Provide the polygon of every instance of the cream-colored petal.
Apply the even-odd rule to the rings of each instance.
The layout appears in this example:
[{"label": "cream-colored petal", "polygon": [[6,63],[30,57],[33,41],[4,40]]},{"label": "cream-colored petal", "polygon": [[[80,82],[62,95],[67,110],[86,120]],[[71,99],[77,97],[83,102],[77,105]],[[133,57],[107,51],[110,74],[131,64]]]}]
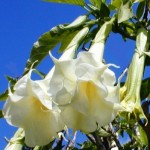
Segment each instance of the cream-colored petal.
[{"label": "cream-colored petal", "polygon": [[106,100],[114,103],[118,103],[119,105],[120,101],[120,97],[119,88],[118,86],[107,86],[108,94],[106,98]]},{"label": "cream-colored petal", "polygon": [[67,77],[74,78],[75,76],[74,77],[74,72],[75,60],[74,59],[64,60],[59,60],[54,57],[51,55],[50,55],[55,65],[55,69],[54,74],[57,74],[58,73]]},{"label": "cream-colored petal", "polygon": [[86,89],[86,83],[85,85],[81,84],[83,85],[78,86],[75,93],[73,99],[72,97],[72,102],[70,103],[70,107],[71,106],[77,111],[85,115],[87,115],[88,112],[89,114],[89,110],[90,104],[88,100],[88,96],[86,95],[86,91],[85,87]]},{"label": "cream-colored petal", "polygon": [[48,95],[47,90],[48,90],[48,86],[46,82],[49,82],[49,80],[40,80],[36,81],[32,81],[30,82],[31,86],[31,91],[30,91],[32,94],[32,96],[36,97],[46,108],[51,110],[52,108],[52,98]]},{"label": "cream-colored petal", "polygon": [[65,123],[68,127],[73,129],[74,130],[80,130],[86,133],[92,132],[96,130],[97,128],[96,121],[91,117],[87,114],[88,115],[83,115],[83,114],[77,111],[70,106],[68,106],[62,113],[62,118]]},{"label": "cream-colored petal", "polygon": [[115,73],[108,68],[104,71],[104,72],[102,76],[103,76],[104,83],[108,85],[113,86],[115,84],[116,80]]},{"label": "cream-colored petal", "polygon": [[[100,126],[104,126],[111,122],[114,118],[116,116],[116,112],[117,112],[116,110],[114,114],[114,102],[110,102],[105,99],[107,98],[102,95],[102,90],[99,88],[95,87],[95,90],[93,86],[91,88],[93,91],[92,90],[93,96],[89,97],[91,102],[90,105],[91,107],[90,112],[92,117],[93,115],[93,119],[94,117],[97,123],[98,121],[99,125]],[[109,90],[108,93],[109,95]]]},{"label": "cream-colored petal", "polygon": [[[56,97],[60,99],[60,97],[64,97],[63,93],[61,91],[67,90],[66,91],[71,94],[72,94],[74,90],[75,83],[76,77],[74,72],[74,68],[75,62],[72,60],[67,61],[63,61],[55,60],[55,69],[51,80],[49,85],[48,94],[49,92],[51,96],[52,95],[53,100],[55,101]],[[65,103],[70,101],[70,97],[69,100],[63,100],[61,101],[66,101]],[[56,100],[56,104],[59,101],[61,100]]]},{"label": "cream-colored petal", "polygon": [[[76,45],[75,44],[75,47],[72,47],[64,52],[59,59],[60,61],[69,60],[73,59],[75,55],[75,51],[76,47],[75,49]],[[51,79],[52,76],[54,72],[55,67],[53,67],[46,76],[45,79]],[[54,60],[52,61],[56,60],[52,55],[50,51],[50,57]]]},{"label": "cream-colored petal", "polygon": [[98,88],[94,83],[90,82],[81,82],[78,86],[79,89],[75,95],[76,95],[73,99],[71,104],[69,105],[73,108],[80,113],[86,116],[88,113],[88,116],[93,118],[94,121],[99,123],[99,126],[103,126],[106,125],[112,121],[116,115],[118,111],[116,108],[114,110],[114,105],[116,105],[112,102],[110,102],[105,99],[106,97],[104,96],[106,92],[102,89]]},{"label": "cream-colored petal", "polygon": [[48,111],[50,112],[41,111],[39,114],[39,110],[35,110],[34,115],[38,113],[38,118],[34,119],[36,118],[34,116],[30,116],[24,128],[25,130],[25,141],[28,146],[33,147],[37,145],[40,146],[46,145],[47,144],[55,138],[57,137],[57,132],[61,132],[59,131],[63,130],[64,126],[61,121],[61,119],[58,113],[53,111],[54,112]]},{"label": "cream-colored petal", "polygon": [[91,132],[96,130],[98,121],[99,126],[104,126],[111,122],[117,114],[119,106],[119,93],[118,86],[114,86],[116,80],[115,75],[108,67],[111,65],[104,65],[102,62],[95,58],[95,55],[89,52],[80,52],[77,58],[68,61],[64,61],[54,60],[55,64],[55,68],[54,73],[50,82],[49,92],[56,103],[62,105],[60,108],[62,109],[62,117],[64,121],[67,126],[72,128],[75,130],[81,130],[85,132]]},{"label": "cream-colored petal", "polygon": [[27,86],[27,81],[29,80],[29,76],[30,72],[24,76],[20,79],[18,80],[14,87],[14,90],[17,90],[17,94],[21,96],[23,96],[27,95],[26,84]]},{"label": "cream-colored petal", "polygon": [[72,98],[72,97],[71,93],[67,91],[65,87],[62,88],[62,89],[58,91],[54,99],[55,99],[55,103],[57,103],[59,105],[66,105],[70,103]]},{"label": "cream-colored petal", "polygon": [[96,67],[100,67],[102,63],[101,61],[97,61],[97,58],[95,58],[95,54],[94,54],[90,52],[81,52],[78,54],[77,61],[76,66],[77,64],[77,66],[82,63],[85,63],[90,64]]},{"label": "cream-colored petal", "polygon": [[[3,113],[4,117],[10,125],[21,127],[24,123],[24,118],[23,118],[25,114],[28,114],[28,109],[25,108],[24,105],[26,103],[26,99],[30,98],[28,97],[21,98],[16,96],[18,95],[13,94],[15,95],[11,95],[7,100],[3,108]],[[19,101],[15,101],[16,97],[18,100]]]},{"label": "cream-colored petal", "polygon": [[[48,144],[53,138],[57,136],[57,132],[61,131],[63,128],[64,127],[62,121],[60,117],[60,112],[53,110],[52,111],[47,109],[44,105],[42,105],[38,99],[34,97],[25,97],[24,99],[20,99],[20,101],[15,102],[11,101],[11,99],[8,99],[4,107],[3,112],[4,116],[9,123],[15,126],[19,127],[24,128],[25,132],[25,140],[27,145],[31,147],[33,147],[37,145],[39,145],[39,146]],[[13,97],[11,97],[12,98],[13,100]]]},{"label": "cream-colored petal", "polygon": [[96,109],[93,109],[93,116],[97,122],[98,122],[99,126],[103,126],[107,125],[114,119],[117,114],[114,110],[113,107],[114,109],[114,104],[110,102],[105,101],[97,100],[97,103],[96,101],[94,108]]},{"label": "cream-colored petal", "polygon": [[99,83],[102,79],[101,75],[102,75],[105,70],[106,68],[107,70],[107,66],[105,65],[104,65],[100,67],[95,67],[89,64],[83,63],[79,65],[78,65],[75,70],[76,75],[78,80],[91,81],[95,82],[95,84]]}]

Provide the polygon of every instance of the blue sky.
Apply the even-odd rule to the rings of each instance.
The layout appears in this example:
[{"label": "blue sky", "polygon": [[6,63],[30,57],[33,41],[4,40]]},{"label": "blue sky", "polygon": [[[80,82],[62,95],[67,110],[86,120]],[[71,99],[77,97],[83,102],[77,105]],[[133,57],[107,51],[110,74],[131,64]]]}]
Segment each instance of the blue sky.
[{"label": "blue sky", "polygon": [[[1,0],[0,3],[0,47],[1,58],[0,59],[0,93],[4,91],[8,86],[8,82],[5,78],[5,74],[14,77],[20,77],[24,69],[25,64],[30,54],[30,51],[34,42],[37,40],[40,35],[47,31],[54,26],[65,23],[69,23],[75,19],[79,15],[85,14],[85,10],[78,6],[66,5],[50,3],[46,3],[39,0],[13,0],[15,1],[9,0]],[[114,69],[118,78],[121,73],[128,65],[131,59],[131,55],[133,52],[134,46],[134,42],[130,41],[126,42],[123,42],[121,36],[117,34],[111,34],[110,38],[108,41],[108,45],[106,46],[105,55],[106,62],[115,64],[120,66],[120,69]],[[2,150],[6,144],[4,138],[5,137],[10,138],[13,134],[15,132],[16,128],[8,126],[4,119],[0,119],[0,149]],[[52,62],[48,56],[38,68],[43,72],[47,73],[52,65]],[[4,102],[0,102],[0,108],[2,109]]]}]

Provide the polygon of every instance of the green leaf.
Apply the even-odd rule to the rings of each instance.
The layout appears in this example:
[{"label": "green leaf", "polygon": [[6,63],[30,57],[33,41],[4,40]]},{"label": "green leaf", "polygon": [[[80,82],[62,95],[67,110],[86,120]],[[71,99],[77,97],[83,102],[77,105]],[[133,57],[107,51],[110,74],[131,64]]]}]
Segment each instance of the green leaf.
[{"label": "green leaf", "polygon": [[148,1],[148,8],[150,11],[150,1]]},{"label": "green leaf", "polygon": [[142,82],[140,94],[142,100],[146,98],[147,98],[150,93],[150,78],[146,78],[148,79],[144,79]]},{"label": "green leaf", "polygon": [[[13,90],[13,86],[15,85],[18,80],[17,78],[13,78],[9,76],[6,76],[7,81],[8,80],[11,87],[10,88],[12,92]],[[0,101],[5,101],[8,97],[8,89],[6,90],[2,93],[0,95]]]},{"label": "green leaf", "polygon": [[[145,66],[150,66],[150,57],[148,56],[146,56]],[[150,30],[148,30],[148,38],[147,42],[150,43]],[[148,26],[150,26],[150,19],[148,22]],[[150,48],[150,47],[149,46],[149,48]]]},{"label": "green leaf", "polygon": [[[126,34],[133,36],[131,37],[136,37],[137,32],[136,28],[137,30],[136,25],[136,24],[132,22],[127,21],[123,21],[125,22],[121,23],[120,28],[124,29],[124,32],[128,33]],[[126,41],[126,37],[122,35],[122,36]]]},{"label": "green leaf", "polygon": [[137,8],[136,15],[139,20],[142,16],[144,12],[145,5],[145,1],[144,1],[140,3],[139,4]]},{"label": "green leaf", "polygon": [[123,150],[131,150],[133,146],[131,145],[133,145],[132,141],[130,141],[126,143],[123,145]]},{"label": "green leaf", "polygon": [[70,4],[77,5],[84,6],[84,0],[43,0],[46,2],[50,2],[61,3]]},{"label": "green leaf", "polygon": [[150,66],[150,57],[146,56],[146,61],[145,65],[148,66]]},{"label": "green leaf", "polygon": [[111,6],[112,6],[117,9],[119,9],[122,3],[122,0],[112,0],[111,2]]},{"label": "green leaf", "polygon": [[110,11],[106,4],[105,3],[101,3],[100,15],[103,19],[105,17],[109,17]]},{"label": "green leaf", "polygon": [[95,146],[92,142],[88,141],[85,141],[81,146],[82,148],[80,149],[85,150],[97,150],[96,144]]},{"label": "green leaf", "polygon": [[16,84],[15,83],[19,80],[18,79],[10,77],[11,76],[6,76],[6,78],[12,86]]},{"label": "green leaf", "polygon": [[102,1],[100,0],[90,0],[91,3],[96,7],[100,9],[101,7],[101,5]]},{"label": "green leaf", "polygon": [[0,112],[0,118],[3,118],[3,114],[1,109]]},{"label": "green leaf", "polygon": [[130,1],[129,1],[126,3],[121,5],[121,6],[118,12],[118,23],[119,23],[123,22],[127,20],[133,16],[131,5]]},{"label": "green leaf", "polygon": [[101,127],[98,132],[99,136],[103,137],[107,137],[111,136],[111,134],[103,129]]},{"label": "green leaf", "polygon": [[139,140],[140,140],[142,145],[145,146],[143,145],[148,146],[148,141],[147,136],[145,132],[142,127],[143,126],[138,125],[139,129],[140,136]]},{"label": "green leaf", "polygon": [[8,97],[8,90],[4,91],[4,92],[0,94],[0,101],[5,101]]}]

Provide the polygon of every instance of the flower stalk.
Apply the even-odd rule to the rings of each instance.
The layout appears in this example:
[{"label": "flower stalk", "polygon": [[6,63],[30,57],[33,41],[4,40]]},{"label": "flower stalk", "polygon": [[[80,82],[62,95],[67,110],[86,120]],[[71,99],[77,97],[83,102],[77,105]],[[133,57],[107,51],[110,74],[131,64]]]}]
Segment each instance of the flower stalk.
[{"label": "flower stalk", "polygon": [[112,19],[104,23],[97,33],[93,41],[92,42],[91,46],[89,50],[89,52],[90,52],[94,53],[97,58],[102,61],[103,57],[104,50],[105,44],[106,41],[109,35],[112,30],[112,26],[115,20],[115,17],[112,18]]},{"label": "flower stalk", "polygon": [[128,72],[127,78],[124,86],[121,88],[120,93],[122,102],[121,102],[124,107],[125,107],[128,112],[129,110],[129,114],[131,114],[133,113],[136,119],[145,119],[146,123],[147,121],[147,119],[141,107],[140,91],[141,87],[142,80],[143,76],[145,59],[145,52],[148,51],[149,44],[148,41],[148,31],[143,27],[142,27],[138,30],[136,40],[136,47],[131,63],[129,67]]}]

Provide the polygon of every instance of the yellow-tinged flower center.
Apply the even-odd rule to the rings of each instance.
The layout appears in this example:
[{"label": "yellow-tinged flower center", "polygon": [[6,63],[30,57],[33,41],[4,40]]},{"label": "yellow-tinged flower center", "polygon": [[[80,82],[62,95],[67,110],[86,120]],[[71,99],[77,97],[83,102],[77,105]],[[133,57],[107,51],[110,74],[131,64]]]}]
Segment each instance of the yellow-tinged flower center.
[{"label": "yellow-tinged flower center", "polygon": [[35,109],[36,107],[38,112],[40,110],[45,111],[49,111],[49,109],[42,104],[36,97],[32,96],[32,103],[35,107]]}]

